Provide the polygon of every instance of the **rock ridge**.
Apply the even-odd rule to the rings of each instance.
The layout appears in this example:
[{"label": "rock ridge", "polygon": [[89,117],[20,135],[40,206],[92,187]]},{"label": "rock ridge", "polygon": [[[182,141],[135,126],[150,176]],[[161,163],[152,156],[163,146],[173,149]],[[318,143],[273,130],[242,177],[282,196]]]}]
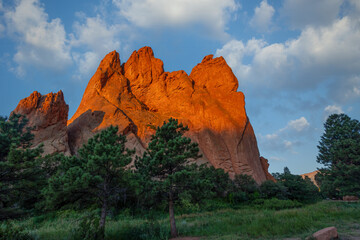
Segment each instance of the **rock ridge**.
[{"label": "rock ridge", "polygon": [[34,127],[32,131],[34,138],[32,143],[34,147],[36,147],[43,143],[44,154],[60,153],[61,152],[67,155],[70,155],[70,149],[68,144],[67,123],[69,106],[65,102],[63,93],[61,90],[57,93],[50,93],[42,96],[39,92],[35,91],[28,97],[21,100],[13,113],[24,115],[29,119],[27,126]]},{"label": "rock ridge", "polygon": [[[200,151],[203,156],[198,162],[210,164],[217,168],[222,168],[232,176],[242,173],[252,175],[258,183],[265,181],[271,176],[267,171],[268,165],[264,164],[266,160],[261,160],[255,135],[245,109],[245,98],[243,93],[237,91],[238,87],[237,79],[223,57],[205,56],[201,62],[194,67],[189,75],[184,71],[165,72],[163,62],[159,59],[155,58],[153,50],[147,46],[133,52],[125,63],[121,63],[118,52],[113,51],[106,55],[87,85],[80,104],[74,115],[67,121],[68,107],[63,100],[62,92],[42,96],[37,91],[21,102],[15,111],[20,111],[31,118],[44,109],[44,119],[56,113],[39,106],[36,100],[41,98],[60,99],[48,104],[49,108],[57,109],[63,114],[54,118],[54,122],[61,126],[68,142],[67,151],[72,154],[76,154],[78,148],[97,132],[111,125],[119,126],[119,131],[127,136],[127,147],[136,149],[136,155],[142,155],[151,137],[155,132],[154,127],[159,126],[170,117],[175,118],[189,126],[188,137],[199,144]],[[37,117],[30,121],[36,122]],[[48,124],[50,120],[44,122]]]}]

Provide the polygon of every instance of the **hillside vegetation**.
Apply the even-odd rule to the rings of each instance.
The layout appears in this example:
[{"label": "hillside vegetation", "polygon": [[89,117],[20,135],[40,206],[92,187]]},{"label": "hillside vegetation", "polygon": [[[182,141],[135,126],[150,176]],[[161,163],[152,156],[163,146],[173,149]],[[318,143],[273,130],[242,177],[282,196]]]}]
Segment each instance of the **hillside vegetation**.
[{"label": "hillside vegetation", "polygon": [[[236,209],[208,202],[195,212],[191,212],[190,208],[176,210],[187,212],[176,216],[180,236],[198,236],[202,239],[280,239],[288,237],[299,237],[303,238],[320,229],[330,226],[336,226],[341,236],[355,236],[360,237],[360,225],[358,221],[360,217],[360,204],[328,201],[316,203],[299,208],[276,210],[256,205],[240,206]],[[77,233],[81,228],[82,221],[90,213],[86,211],[80,211],[67,210],[54,212],[25,219],[12,221],[13,227],[21,229],[22,233],[27,233],[35,239],[53,240],[66,239],[81,239]],[[145,215],[133,214],[127,209],[117,215],[111,216],[107,223],[105,239],[170,239],[170,228],[166,214],[155,212]],[[220,208],[212,211],[200,211],[207,208]]]},{"label": "hillside vegetation", "polygon": [[[133,156],[134,152],[125,147],[126,137],[118,133],[118,127],[110,127],[98,133],[79,149],[78,154],[69,157],[61,154],[41,156],[42,147],[30,148],[32,136],[29,128],[25,129],[26,119],[19,115],[13,115],[8,119],[0,118],[0,134],[1,146],[0,167],[0,240],[43,239],[86,239],[90,240],[111,239],[166,239],[179,236],[196,236],[213,239],[275,239],[293,236],[305,237],[311,233],[329,225],[336,225],[341,233],[359,235],[360,204],[356,201],[352,203],[326,200],[330,197],[338,199],[349,194],[353,200],[359,196],[359,169],[360,157],[358,145],[360,141],[360,123],[344,115],[334,115],[329,117],[319,148],[320,152],[318,160],[323,161],[324,152],[333,158],[320,171],[318,184],[320,188],[316,187],[310,179],[295,175],[285,166],[283,173],[273,173],[274,181],[269,180],[259,184],[250,175],[239,174],[232,178],[222,169],[194,164],[192,160],[200,157],[198,145],[183,135],[188,128],[172,118],[157,128],[143,156]],[[134,158],[134,165],[129,165]],[[339,149],[336,154],[330,154]]]}]

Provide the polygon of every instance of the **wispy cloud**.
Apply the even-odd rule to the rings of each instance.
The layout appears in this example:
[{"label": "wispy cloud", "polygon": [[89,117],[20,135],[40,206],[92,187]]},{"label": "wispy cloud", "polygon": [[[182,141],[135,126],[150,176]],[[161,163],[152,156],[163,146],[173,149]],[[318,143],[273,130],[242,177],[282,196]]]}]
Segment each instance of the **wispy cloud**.
[{"label": "wispy cloud", "polygon": [[309,0],[285,0],[284,5],[280,12],[285,21],[289,23],[292,28],[296,28],[301,29],[305,28],[310,25],[313,26],[323,26],[330,25],[338,16],[339,11],[341,6],[344,2],[344,0],[315,0],[317,1]]},{"label": "wispy cloud", "polygon": [[311,125],[305,117],[301,117],[294,120],[290,120],[285,127],[279,129],[273,133],[264,135],[259,134],[259,143],[262,149],[267,150],[273,152],[282,152],[286,151],[296,153],[295,148],[299,145],[303,144],[301,140],[308,137],[309,131],[311,129]]}]

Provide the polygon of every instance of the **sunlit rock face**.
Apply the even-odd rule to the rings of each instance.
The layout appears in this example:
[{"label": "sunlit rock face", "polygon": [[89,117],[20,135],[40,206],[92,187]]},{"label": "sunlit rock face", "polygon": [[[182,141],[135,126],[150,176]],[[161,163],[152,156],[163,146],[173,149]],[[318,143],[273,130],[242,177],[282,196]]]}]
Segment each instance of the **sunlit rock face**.
[{"label": "sunlit rock face", "polygon": [[68,114],[69,106],[65,103],[63,94],[61,90],[57,93],[50,93],[46,95],[41,95],[39,92],[35,91],[28,97],[21,100],[16,108],[13,112],[18,114],[25,115],[29,121],[27,125],[29,127],[33,127],[32,133],[35,135],[32,143],[34,148],[43,142],[44,155],[54,153],[63,153],[70,156],[70,149],[68,144],[67,125]]},{"label": "sunlit rock face", "polygon": [[306,177],[310,178],[311,181],[318,187],[319,187],[315,179],[315,176],[320,172],[317,170],[309,173],[301,174],[301,176],[304,180]]},{"label": "sunlit rock face", "polygon": [[133,52],[126,63],[121,64],[119,54],[115,51],[111,52],[104,57],[95,73],[89,82],[77,111],[68,122],[68,109],[62,92],[43,95],[37,92],[32,93],[29,97],[21,100],[14,112],[25,115],[29,120],[28,126],[34,126],[34,147],[43,141],[45,154],[60,152],[67,154],[76,154],[77,150],[91,137],[96,133],[112,125],[119,126],[119,132],[127,135],[127,148],[135,148],[137,155],[142,155],[156,128],[171,117],[176,119],[188,126],[190,130],[185,134],[199,144],[202,158],[195,160],[199,163],[206,163],[217,168],[222,168],[229,173],[232,177],[236,174],[249,174],[259,183],[273,178],[267,171],[269,165],[266,159],[260,157],[255,135],[245,110],[244,94],[238,91],[238,81],[230,68],[222,57],[215,58],[211,55],[205,57],[202,62],[195,66],[189,76],[185,71],[165,72],[163,66],[163,62],[155,57],[151,48],[145,47]]},{"label": "sunlit rock face", "polygon": [[252,175],[257,182],[262,182],[269,178],[267,170],[268,166],[261,161],[254,132],[246,113],[245,106],[244,94],[238,91],[238,82],[230,67],[222,57],[215,58],[211,55],[205,57],[201,63],[194,67],[190,75],[183,71],[165,72],[163,66],[163,62],[155,57],[151,48],[145,47],[133,52],[126,63],[121,64],[119,54],[114,51],[105,56],[94,75],[89,82],[77,111],[68,122],[69,145],[72,153],[76,153],[77,149],[95,133],[111,125],[117,125],[120,132],[127,135],[128,141],[128,147],[136,149],[137,154],[142,154],[150,140],[151,135],[155,132],[154,127],[159,126],[170,117],[178,119],[189,127],[187,136],[199,144],[202,157],[198,162],[211,164],[217,168],[223,168],[232,176],[240,173]]}]

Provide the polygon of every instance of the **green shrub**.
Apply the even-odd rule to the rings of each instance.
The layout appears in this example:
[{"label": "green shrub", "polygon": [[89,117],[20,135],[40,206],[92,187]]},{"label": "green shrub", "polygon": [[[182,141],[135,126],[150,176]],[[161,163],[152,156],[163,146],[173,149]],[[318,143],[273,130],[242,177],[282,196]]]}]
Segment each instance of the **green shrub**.
[{"label": "green shrub", "polygon": [[201,210],[206,211],[212,211],[221,209],[232,208],[231,204],[222,199],[206,199],[208,200],[204,200],[201,206]]},{"label": "green shrub", "polygon": [[283,173],[276,173],[273,175],[277,178],[278,184],[282,184],[286,189],[287,193],[287,198],[292,200],[296,200],[305,203],[312,203],[318,201],[320,198],[319,190],[318,189],[310,179],[308,178],[303,179],[300,175],[296,175],[292,174],[291,173],[290,171],[286,166]]},{"label": "green shrub", "polygon": [[263,198],[269,199],[274,198],[283,199],[287,199],[287,195],[288,195],[286,187],[285,187],[280,183],[278,182],[276,183],[272,181],[268,180],[268,181],[263,182],[260,187],[261,194]]},{"label": "green shrub", "polygon": [[72,239],[77,240],[98,240],[102,239],[102,235],[103,233],[100,227],[99,226],[99,221],[100,219],[97,213],[93,212],[91,212],[81,218],[80,217],[80,221],[78,227],[73,230]]},{"label": "green shrub", "polygon": [[24,232],[24,229],[17,225],[15,225],[11,222],[6,222],[5,224],[1,225],[0,226],[0,240],[31,240],[35,239],[33,236],[28,233]]},{"label": "green shrub", "polygon": [[271,198],[273,199],[257,199],[252,202],[253,205],[258,208],[265,209],[277,210],[294,208],[298,208],[303,206],[301,203],[295,200],[283,200],[275,198]]},{"label": "green shrub", "polygon": [[187,196],[187,194],[181,194],[180,200],[179,203],[180,206],[175,209],[177,209],[176,211],[180,214],[192,213],[199,212],[200,208],[198,203],[193,203],[191,200],[191,196]]},{"label": "green shrub", "polygon": [[228,194],[227,198],[229,203],[235,205],[233,204],[237,204],[245,202],[249,200],[248,196],[245,192],[239,191],[235,192],[232,192]]},{"label": "green shrub", "polygon": [[253,193],[257,191],[259,187],[255,181],[252,176],[245,174],[237,174],[234,179],[233,182],[234,186],[234,190],[237,191],[237,190],[245,193],[249,194]]},{"label": "green shrub", "polygon": [[116,233],[116,236],[109,236],[110,238],[108,239],[117,239],[138,240],[150,240],[165,239],[169,239],[169,235],[170,229],[160,224],[158,221],[154,220],[147,220],[142,223],[134,225],[122,225],[121,231]]}]

